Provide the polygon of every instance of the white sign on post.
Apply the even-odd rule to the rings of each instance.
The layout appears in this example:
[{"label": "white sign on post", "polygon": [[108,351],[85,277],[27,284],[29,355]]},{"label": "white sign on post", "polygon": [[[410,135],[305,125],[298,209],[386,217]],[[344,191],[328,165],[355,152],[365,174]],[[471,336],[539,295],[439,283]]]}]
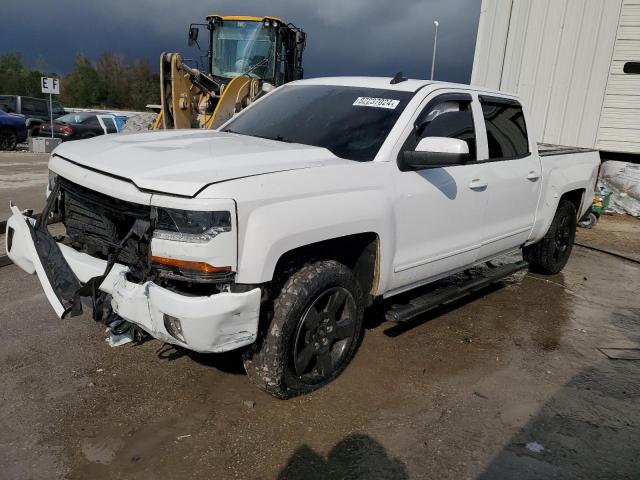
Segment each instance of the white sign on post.
[{"label": "white sign on post", "polygon": [[59,79],[46,77],[41,77],[41,83],[42,93],[55,94],[60,94],[59,87]]},{"label": "white sign on post", "polygon": [[54,138],[54,128],[52,106],[52,95],[60,93],[59,79],[55,78],[45,77],[41,77],[41,85],[42,93],[49,93],[49,106],[50,122],[51,138]]}]

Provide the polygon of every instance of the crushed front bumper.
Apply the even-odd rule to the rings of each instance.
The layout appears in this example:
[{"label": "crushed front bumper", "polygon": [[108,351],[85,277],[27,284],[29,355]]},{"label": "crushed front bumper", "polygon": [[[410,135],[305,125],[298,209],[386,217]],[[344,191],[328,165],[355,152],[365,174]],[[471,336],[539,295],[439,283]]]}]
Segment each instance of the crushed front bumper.
[{"label": "crushed front bumper", "polygon": [[[157,339],[203,353],[228,351],[253,343],[257,335],[261,293],[259,288],[241,293],[220,293],[209,296],[188,296],[179,294],[159,286],[150,281],[140,284],[127,281],[128,268],[124,265],[116,263],[98,288],[112,296],[112,308],[119,316],[139,326]],[[107,262],[75,250],[61,243],[56,243],[57,248],[47,245],[45,250],[36,247],[34,230],[35,220],[23,215],[16,206],[11,206],[13,214],[7,222],[6,250],[9,257],[15,264],[30,274],[36,273],[49,301],[60,318],[69,309],[60,290],[60,283],[67,287],[74,284],[84,284],[92,278],[102,275],[107,267]],[[172,336],[165,326],[165,316],[170,316],[180,320],[184,342]],[[65,276],[76,278],[59,279],[60,272],[68,272]]]}]

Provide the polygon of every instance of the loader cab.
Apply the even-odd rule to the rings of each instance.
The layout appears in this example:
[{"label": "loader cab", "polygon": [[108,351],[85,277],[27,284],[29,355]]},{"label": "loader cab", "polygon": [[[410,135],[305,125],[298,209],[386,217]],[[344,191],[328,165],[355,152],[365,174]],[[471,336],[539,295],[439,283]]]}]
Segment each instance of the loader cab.
[{"label": "loader cab", "polygon": [[[249,17],[208,15],[207,20],[207,27],[209,31],[209,41],[207,73],[221,84],[227,84],[234,78],[245,74],[276,86],[302,78],[303,74],[302,63],[302,53],[304,49],[306,36],[302,30],[275,17]],[[192,31],[193,25],[189,31],[189,41],[197,41],[197,32]]]}]

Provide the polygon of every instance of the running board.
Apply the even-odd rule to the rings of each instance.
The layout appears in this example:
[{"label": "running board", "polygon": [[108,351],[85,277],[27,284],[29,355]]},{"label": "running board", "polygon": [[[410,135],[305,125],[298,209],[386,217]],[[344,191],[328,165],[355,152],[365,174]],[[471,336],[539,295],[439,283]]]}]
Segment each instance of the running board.
[{"label": "running board", "polygon": [[519,262],[507,264],[497,267],[478,277],[467,280],[458,284],[438,288],[426,294],[417,297],[404,304],[393,304],[385,314],[386,321],[401,323],[409,320],[414,317],[438,306],[449,303],[462,297],[471,292],[475,291],[500,280],[528,267],[527,261],[519,261]]}]

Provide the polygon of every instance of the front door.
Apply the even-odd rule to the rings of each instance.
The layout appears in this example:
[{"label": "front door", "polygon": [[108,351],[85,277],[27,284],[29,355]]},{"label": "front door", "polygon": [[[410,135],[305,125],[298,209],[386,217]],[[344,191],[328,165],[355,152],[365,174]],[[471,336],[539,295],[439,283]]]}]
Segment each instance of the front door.
[{"label": "front door", "polygon": [[476,260],[482,237],[482,223],[487,202],[486,182],[483,165],[476,163],[477,152],[476,131],[478,108],[472,108],[474,101],[472,96],[466,93],[442,92],[428,96],[416,117],[413,125],[427,125],[419,129],[415,127],[406,140],[402,148],[412,150],[422,137],[444,137],[464,139],[469,146],[470,160],[460,165],[411,171],[395,171],[396,252],[390,294],[396,293],[438,276],[444,276],[471,264]]}]

